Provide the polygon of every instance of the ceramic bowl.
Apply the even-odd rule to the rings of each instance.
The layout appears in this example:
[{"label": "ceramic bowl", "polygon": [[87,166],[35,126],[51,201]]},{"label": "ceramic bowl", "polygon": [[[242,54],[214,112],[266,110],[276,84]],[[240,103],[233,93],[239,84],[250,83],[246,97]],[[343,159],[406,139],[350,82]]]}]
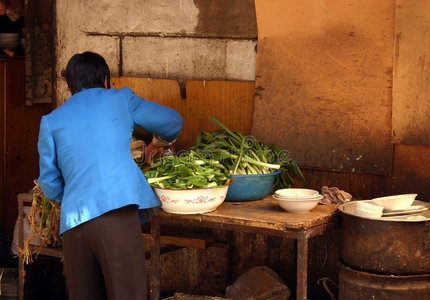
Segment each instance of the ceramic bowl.
[{"label": "ceramic bowl", "polygon": [[418,194],[403,194],[399,195],[388,196],[384,197],[380,197],[372,199],[372,202],[378,205],[382,206],[386,209],[393,210],[401,210],[410,208],[410,207],[414,201],[417,195]]},{"label": "ceramic bowl", "polygon": [[279,200],[299,201],[308,200],[321,200],[323,197],[324,196],[320,194],[312,195],[314,196],[304,197],[293,197],[281,196],[277,196],[277,194],[272,194],[273,198]]},{"label": "ceramic bowl", "polygon": [[356,207],[355,208],[355,213],[359,216],[364,218],[373,219],[380,219],[382,215],[382,211],[379,213],[369,211],[360,209]]},{"label": "ceramic bowl", "polygon": [[355,208],[359,209],[360,210],[378,214],[382,214],[384,207],[368,202],[360,201],[356,201],[355,204]]},{"label": "ceramic bowl", "polygon": [[17,37],[21,34],[19,33],[0,33],[0,38],[6,38]]},{"label": "ceramic bowl", "polygon": [[322,196],[317,198],[311,199],[303,199],[295,200],[285,199],[281,199],[277,197],[272,197],[276,199],[281,208],[282,208],[288,212],[293,213],[306,213],[310,211],[317,206],[319,202],[322,198]]},{"label": "ceramic bowl", "polygon": [[275,191],[274,195],[283,198],[281,197],[288,198],[312,198],[317,195],[319,195],[319,192],[315,190],[311,189],[297,188],[287,188],[283,189],[280,189]]},{"label": "ceramic bowl", "polygon": [[272,188],[275,181],[277,175],[282,171],[278,170],[272,173],[264,174],[235,175],[232,175],[233,183],[231,183],[226,197],[226,201],[235,202],[251,201],[258,200],[263,198],[269,194]]},{"label": "ceramic bowl", "polygon": [[162,203],[162,208],[165,212],[180,214],[199,214],[214,211],[218,206],[222,204],[225,199],[229,186],[225,185],[224,187],[214,188],[192,189],[170,189],[154,187],[153,188],[158,197]]}]

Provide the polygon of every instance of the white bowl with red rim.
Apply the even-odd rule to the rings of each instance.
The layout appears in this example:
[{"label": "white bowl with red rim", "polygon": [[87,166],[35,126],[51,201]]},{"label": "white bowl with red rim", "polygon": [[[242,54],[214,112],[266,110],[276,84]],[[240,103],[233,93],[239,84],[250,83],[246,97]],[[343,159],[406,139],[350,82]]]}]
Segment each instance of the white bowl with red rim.
[{"label": "white bowl with red rim", "polygon": [[224,202],[228,189],[229,185],[223,185],[225,186],[212,188],[190,189],[172,189],[153,187],[155,192],[162,203],[162,209],[167,212],[178,214],[199,214],[213,211]]}]

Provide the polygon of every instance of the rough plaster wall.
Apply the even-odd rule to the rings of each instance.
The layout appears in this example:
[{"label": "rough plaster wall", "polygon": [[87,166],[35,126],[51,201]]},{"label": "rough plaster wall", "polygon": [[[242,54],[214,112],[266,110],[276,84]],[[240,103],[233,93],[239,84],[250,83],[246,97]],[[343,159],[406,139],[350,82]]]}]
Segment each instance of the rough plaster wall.
[{"label": "rough plaster wall", "polygon": [[[24,36],[26,40],[25,54],[26,68],[26,102],[29,106],[33,103],[52,103],[53,60],[53,33],[52,29],[53,19],[52,0],[41,0],[39,1],[31,1],[25,4],[25,21]],[[17,1],[12,1],[12,4],[19,5]],[[23,1],[19,4],[23,6]]]},{"label": "rough plaster wall", "polygon": [[353,171],[384,175],[390,174],[392,158],[391,131],[392,71],[394,19],[394,4],[393,0],[348,2],[331,0],[305,2],[297,0],[285,1],[281,0],[273,1],[255,0],[259,35],[256,75],[256,88],[258,92],[255,98],[252,133],[267,143],[274,143],[290,152],[300,165],[321,168]]},{"label": "rough plaster wall", "polygon": [[80,11],[82,17],[79,26],[82,30],[89,32],[108,33],[142,33],[147,32],[168,34],[169,33],[185,32],[192,33],[198,21],[199,10],[191,0],[185,0],[181,1],[175,0],[148,0],[144,1],[140,0],[122,1],[106,1],[91,0],[87,1],[78,1],[72,6],[78,6],[82,9]]},{"label": "rough plaster wall", "polygon": [[396,53],[394,62],[393,95],[393,142],[414,145],[430,146],[430,60],[428,54],[430,50],[430,20],[428,16],[430,9],[430,2],[425,0],[410,1],[402,0],[396,1],[396,26],[395,31],[396,35],[395,46]]},{"label": "rough plaster wall", "polygon": [[56,67],[57,81],[57,103],[60,104],[69,97],[65,81],[61,77],[69,59],[75,53],[90,50],[99,53],[105,57],[113,76],[131,76],[175,79],[183,81],[189,79],[220,80],[255,80],[256,40],[257,33],[254,2],[250,0],[211,1],[187,0],[143,1],[139,0],[121,1],[94,0],[86,1],[82,0],[74,1],[58,0],[56,5],[57,19],[57,45],[56,49],[57,63]]}]

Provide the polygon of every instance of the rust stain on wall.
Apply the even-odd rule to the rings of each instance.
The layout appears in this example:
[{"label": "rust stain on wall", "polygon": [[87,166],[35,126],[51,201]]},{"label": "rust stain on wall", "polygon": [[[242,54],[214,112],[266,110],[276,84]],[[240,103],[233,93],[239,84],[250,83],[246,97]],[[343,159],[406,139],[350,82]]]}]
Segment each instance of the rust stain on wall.
[{"label": "rust stain on wall", "polygon": [[235,38],[257,38],[257,28],[255,10],[254,0],[220,0],[216,1],[194,0],[194,4],[199,10],[198,19],[198,23],[195,29],[196,33],[201,35],[208,36]]}]

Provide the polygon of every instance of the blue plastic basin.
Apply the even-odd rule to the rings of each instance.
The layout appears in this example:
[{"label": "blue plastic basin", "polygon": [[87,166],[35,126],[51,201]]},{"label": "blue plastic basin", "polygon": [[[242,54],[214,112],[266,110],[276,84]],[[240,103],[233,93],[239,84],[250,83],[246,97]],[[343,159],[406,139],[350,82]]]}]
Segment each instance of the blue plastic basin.
[{"label": "blue plastic basin", "polygon": [[274,183],[276,176],[282,171],[278,170],[275,172],[266,174],[246,175],[232,175],[233,183],[230,184],[226,197],[226,201],[234,202],[249,201],[258,200],[263,198],[269,194],[271,190]]}]

